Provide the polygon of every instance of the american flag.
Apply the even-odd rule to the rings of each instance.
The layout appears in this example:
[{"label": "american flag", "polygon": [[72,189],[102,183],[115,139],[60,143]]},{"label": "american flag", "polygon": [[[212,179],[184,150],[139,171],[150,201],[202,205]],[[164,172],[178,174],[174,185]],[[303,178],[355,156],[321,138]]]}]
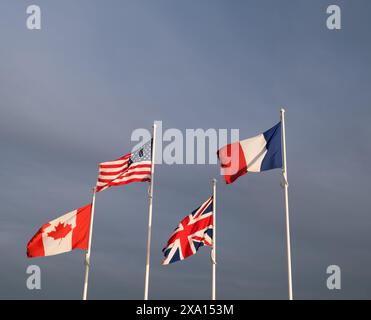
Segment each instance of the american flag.
[{"label": "american flag", "polygon": [[152,140],[143,145],[143,147],[116,160],[102,163],[99,166],[99,173],[96,188],[96,192],[102,191],[112,186],[118,186],[128,184],[134,182],[143,182],[151,180],[152,152]]},{"label": "american flag", "polygon": [[185,218],[174,231],[163,251],[165,258],[162,265],[167,265],[186,258],[196,253],[201,246],[212,246],[213,228],[213,197],[210,198]]}]

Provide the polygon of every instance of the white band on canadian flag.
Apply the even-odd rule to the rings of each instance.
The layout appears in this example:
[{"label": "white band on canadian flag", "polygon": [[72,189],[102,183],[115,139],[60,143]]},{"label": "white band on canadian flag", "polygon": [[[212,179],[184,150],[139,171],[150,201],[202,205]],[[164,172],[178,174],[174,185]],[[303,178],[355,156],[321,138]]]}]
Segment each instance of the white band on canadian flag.
[{"label": "white band on canadian flag", "polygon": [[[45,255],[45,256],[54,255],[70,251],[72,250],[72,240],[73,230],[76,226],[76,218],[77,210],[74,210],[50,222],[49,221],[50,225],[44,229],[42,237]],[[62,234],[58,234],[58,230],[62,230]],[[61,237],[64,232],[65,236]]]}]

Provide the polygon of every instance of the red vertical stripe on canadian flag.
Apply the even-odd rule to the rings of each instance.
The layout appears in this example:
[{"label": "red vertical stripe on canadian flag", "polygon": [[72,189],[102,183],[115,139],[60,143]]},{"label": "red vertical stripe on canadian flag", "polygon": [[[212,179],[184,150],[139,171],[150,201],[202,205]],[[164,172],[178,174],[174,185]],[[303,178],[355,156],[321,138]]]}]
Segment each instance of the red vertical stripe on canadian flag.
[{"label": "red vertical stripe on canadian flag", "polygon": [[42,236],[44,232],[44,229],[50,226],[49,222],[48,224],[43,225],[39,230],[28,243],[27,248],[27,257],[30,257],[28,258],[34,257],[45,256],[44,246],[43,245]]},{"label": "red vertical stripe on canadian flag", "polygon": [[87,250],[88,246],[89,238],[90,225],[91,215],[92,204],[88,204],[88,205],[84,207],[77,210],[78,211],[76,217],[76,226],[73,230],[72,237],[72,248],[74,249],[78,249]]}]

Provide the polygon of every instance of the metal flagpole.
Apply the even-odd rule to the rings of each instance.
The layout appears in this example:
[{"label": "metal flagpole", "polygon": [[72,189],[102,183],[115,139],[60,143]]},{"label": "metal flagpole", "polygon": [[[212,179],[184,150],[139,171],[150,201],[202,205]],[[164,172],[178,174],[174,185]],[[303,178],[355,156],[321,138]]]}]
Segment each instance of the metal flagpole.
[{"label": "metal flagpole", "polygon": [[93,223],[94,217],[95,203],[96,189],[94,186],[93,190],[93,194],[92,205],[91,213],[90,228],[89,234],[88,249],[85,256],[85,276],[84,285],[83,296],[83,300],[87,300],[88,282],[89,270],[90,266],[90,262],[91,246],[92,241]]},{"label": "metal flagpole", "polygon": [[282,108],[280,111],[281,119],[281,131],[282,153],[282,164],[283,164],[282,168],[283,182],[282,186],[284,190],[284,204],[285,208],[286,228],[286,242],[287,250],[288,286],[289,300],[293,300],[292,279],[292,275],[291,252],[290,229],[289,215],[288,192],[287,164],[286,161],[286,146],[285,123],[285,109]]},{"label": "metal flagpole", "polygon": [[149,195],[149,207],[148,224],[147,247],[146,263],[145,270],[145,279],[144,296],[144,300],[148,300],[149,281],[150,261],[151,236],[152,224],[152,214],[153,192],[154,176],[155,162],[156,158],[155,158],[156,136],[156,125],[154,122],[153,127],[153,133],[152,148],[151,177]]},{"label": "metal flagpole", "polygon": [[216,249],[216,188],[217,180],[213,178],[212,182],[213,188],[213,244],[211,253],[212,269],[212,300],[216,300]]}]

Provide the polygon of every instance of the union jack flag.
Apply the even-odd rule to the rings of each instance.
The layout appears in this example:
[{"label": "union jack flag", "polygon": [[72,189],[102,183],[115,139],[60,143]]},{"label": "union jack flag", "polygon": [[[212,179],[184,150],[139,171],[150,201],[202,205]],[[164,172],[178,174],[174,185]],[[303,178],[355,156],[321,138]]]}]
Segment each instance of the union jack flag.
[{"label": "union jack flag", "polygon": [[213,197],[211,197],[199,207],[195,210],[182,221],[174,231],[167,243],[167,244],[163,251],[165,258],[162,265],[167,265],[180,260],[183,260],[196,253],[201,246],[212,246],[213,228]]}]

